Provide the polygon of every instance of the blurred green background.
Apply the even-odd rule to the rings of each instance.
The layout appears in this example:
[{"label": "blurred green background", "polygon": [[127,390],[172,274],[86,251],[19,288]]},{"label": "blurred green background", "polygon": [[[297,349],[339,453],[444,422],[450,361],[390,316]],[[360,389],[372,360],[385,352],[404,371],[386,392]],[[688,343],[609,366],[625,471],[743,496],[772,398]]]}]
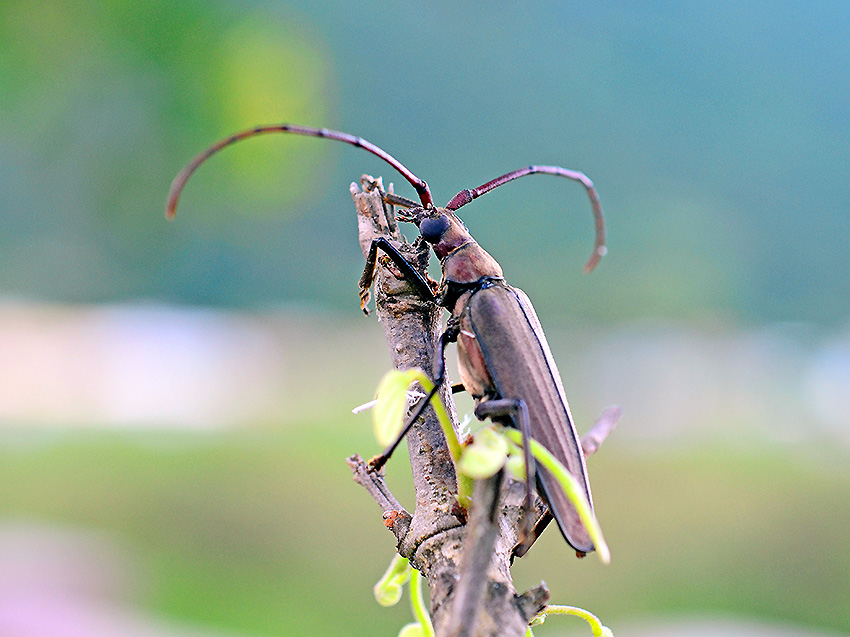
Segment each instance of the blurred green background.
[{"label": "blurred green background", "polygon": [[[370,590],[393,554],[375,504],[350,481],[345,456],[375,451],[367,417],[349,411],[369,398],[389,363],[378,324],[359,315],[356,285],[362,266],[348,184],[364,173],[381,175],[407,197],[414,194],[389,167],[363,151],[323,140],[267,136],[228,149],[199,170],[185,191],[176,223],[163,220],[164,197],[173,176],[194,154],[226,134],[257,124],[288,122],[347,131],[380,145],[429,182],[439,205],[461,190],[534,162],[586,171],[598,187],[608,219],[609,254],[590,277],[580,271],[593,243],[590,209],[580,187],[548,176],[519,180],[464,208],[463,217],[474,235],[533,300],[546,328],[581,430],[608,404],[621,404],[625,420],[590,467],[598,513],[614,556],[610,567],[575,559],[554,533],[514,567],[520,588],[547,580],[555,602],[585,606],[621,635],[676,622],[762,621],[783,635],[808,629],[850,634],[850,257],[850,191],[845,174],[850,158],[850,12],[845,2],[676,2],[528,3],[165,2],[5,0],[0,8],[0,627],[30,635],[64,635],[69,625],[100,626],[89,634],[164,635],[393,634],[410,616],[407,608],[380,609]],[[390,469],[393,486],[410,501],[406,463],[399,457]],[[538,633],[559,634],[569,622],[552,619]]]}]

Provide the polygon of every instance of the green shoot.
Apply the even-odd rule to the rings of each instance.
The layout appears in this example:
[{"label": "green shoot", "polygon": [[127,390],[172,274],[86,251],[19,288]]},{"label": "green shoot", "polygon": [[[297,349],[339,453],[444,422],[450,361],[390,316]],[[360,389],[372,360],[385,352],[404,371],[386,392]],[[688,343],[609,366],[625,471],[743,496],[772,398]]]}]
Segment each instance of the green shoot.
[{"label": "green shoot", "polygon": [[425,605],[422,590],[422,586],[423,576],[419,572],[411,579],[410,586],[411,605],[414,615],[417,620],[422,632],[422,637],[434,637],[434,631],[429,612]]},{"label": "green shoot", "polygon": [[434,637],[434,632],[430,617],[423,598],[422,587],[422,576],[410,566],[408,559],[395,555],[386,571],[374,588],[375,597],[379,604],[385,607],[395,605],[400,600],[404,583],[410,582],[410,595],[412,612],[417,621],[404,626],[399,633],[399,637]]},{"label": "green shoot", "polygon": [[410,580],[412,569],[407,559],[396,554],[382,577],[375,585],[373,589],[376,600],[381,606],[388,607],[397,604],[401,598],[403,585]]},{"label": "green shoot", "polygon": [[[591,628],[594,637],[614,637],[613,633],[610,628],[604,626],[596,616],[585,610],[577,607],[561,605],[548,605],[530,621],[530,626],[534,626],[544,623],[548,615],[570,615],[579,617],[587,621]],[[527,636],[532,637],[531,628],[527,630]]]}]

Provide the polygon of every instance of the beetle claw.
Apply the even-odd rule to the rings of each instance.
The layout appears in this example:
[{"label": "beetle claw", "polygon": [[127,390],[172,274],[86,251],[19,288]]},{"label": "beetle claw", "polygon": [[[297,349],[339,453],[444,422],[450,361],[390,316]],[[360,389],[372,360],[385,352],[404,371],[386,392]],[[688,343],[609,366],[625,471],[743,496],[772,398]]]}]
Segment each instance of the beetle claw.
[{"label": "beetle claw", "polygon": [[367,467],[368,471],[372,473],[379,473],[385,464],[388,458],[384,454],[373,456],[368,462]]},{"label": "beetle claw", "polygon": [[518,555],[523,555],[528,551],[536,539],[534,531],[532,514],[533,510],[533,504],[525,502],[523,507],[522,518],[520,526],[521,531],[516,545],[515,546],[513,552]]},{"label": "beetle claw", "polygon": [[371,297],[371,293],[369,288],[361,288],[359,295],[360,299],[360,308],[367,317],[371,313],[367,305]]}]

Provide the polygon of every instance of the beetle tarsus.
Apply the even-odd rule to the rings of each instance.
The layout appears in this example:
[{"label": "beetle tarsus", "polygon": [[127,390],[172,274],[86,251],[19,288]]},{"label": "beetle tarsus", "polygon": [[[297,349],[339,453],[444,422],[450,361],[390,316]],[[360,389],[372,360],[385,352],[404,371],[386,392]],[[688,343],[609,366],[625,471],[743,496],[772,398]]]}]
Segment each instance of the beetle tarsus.
[{"label": "beetle tarsus", "polygon": [[370,287],[362,287],[361,285],[359,292],[360,304],[360,308],[367,317],[370,313],[369,307],[367,307],[371,297],[371,292]]},{"label": "beetle tarsus", "polygon": [[390,458],[384,453],[372,457],[368,462],[367,465],[368,470],[373,473],[379,473],[388,460]]}]

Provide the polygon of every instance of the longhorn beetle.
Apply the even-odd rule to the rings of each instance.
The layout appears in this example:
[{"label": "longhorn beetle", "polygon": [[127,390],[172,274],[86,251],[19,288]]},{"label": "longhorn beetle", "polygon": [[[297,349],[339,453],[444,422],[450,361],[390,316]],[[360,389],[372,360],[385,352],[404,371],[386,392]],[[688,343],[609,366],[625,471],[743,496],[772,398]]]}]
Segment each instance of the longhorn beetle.
[{"label": "longhorn beetle", "polygon": [[532,506],[532,484],[535,480],[549,511],[514,551],[521,556],[553,516],[566,540],[580,555],[595,549],[574,507],[545,467],[536,471],[530,455],[528,439],[533,437],[551,452],[579,482],[591,507],[592,501],[585,460],[558,371],[533,306],[524,292],[507,284],[498,262],[476,243],[455,211],[478,197],[517,178],[539,173],[559,176],[581,183],[587,191],[595,219],[595,247],[583,269],[591,271],[606,251],[604,219],[598,195],[591,181],[582,173],[553,166],[529,166],[505,174],[474,189],[458,192],[444,208],[435,207],[428,185],[387,152],[365,140],[342,132],[283,124],[251,128],[222,139],[197,156],[174,179],[168,197],[166,215],[173,218],[180,193],[190,176],[206,159],[223,148],[248,137],[277,132],[337,140],[366,150],[394,167],[416,190],[420,203],[390,194],[383,194],[386,202],[406,208],[397,218],[414,223],[442,263],[442,279],[435,294],[428,282],[385,237],[373,240],[360,283],[361,308],[365,310],[374,274],[378,249],[388,255],[424,298],[452,312],[438,345],[434,363],[434,388],[415,408],[395,442],[370,462],[375,471],[381,467],[445,380],[444,350],[450,342],[457,342],[459,369],[463,387],[475,398],[475,415],[514,425],[522,432],[527,472],[526,527]]}]

